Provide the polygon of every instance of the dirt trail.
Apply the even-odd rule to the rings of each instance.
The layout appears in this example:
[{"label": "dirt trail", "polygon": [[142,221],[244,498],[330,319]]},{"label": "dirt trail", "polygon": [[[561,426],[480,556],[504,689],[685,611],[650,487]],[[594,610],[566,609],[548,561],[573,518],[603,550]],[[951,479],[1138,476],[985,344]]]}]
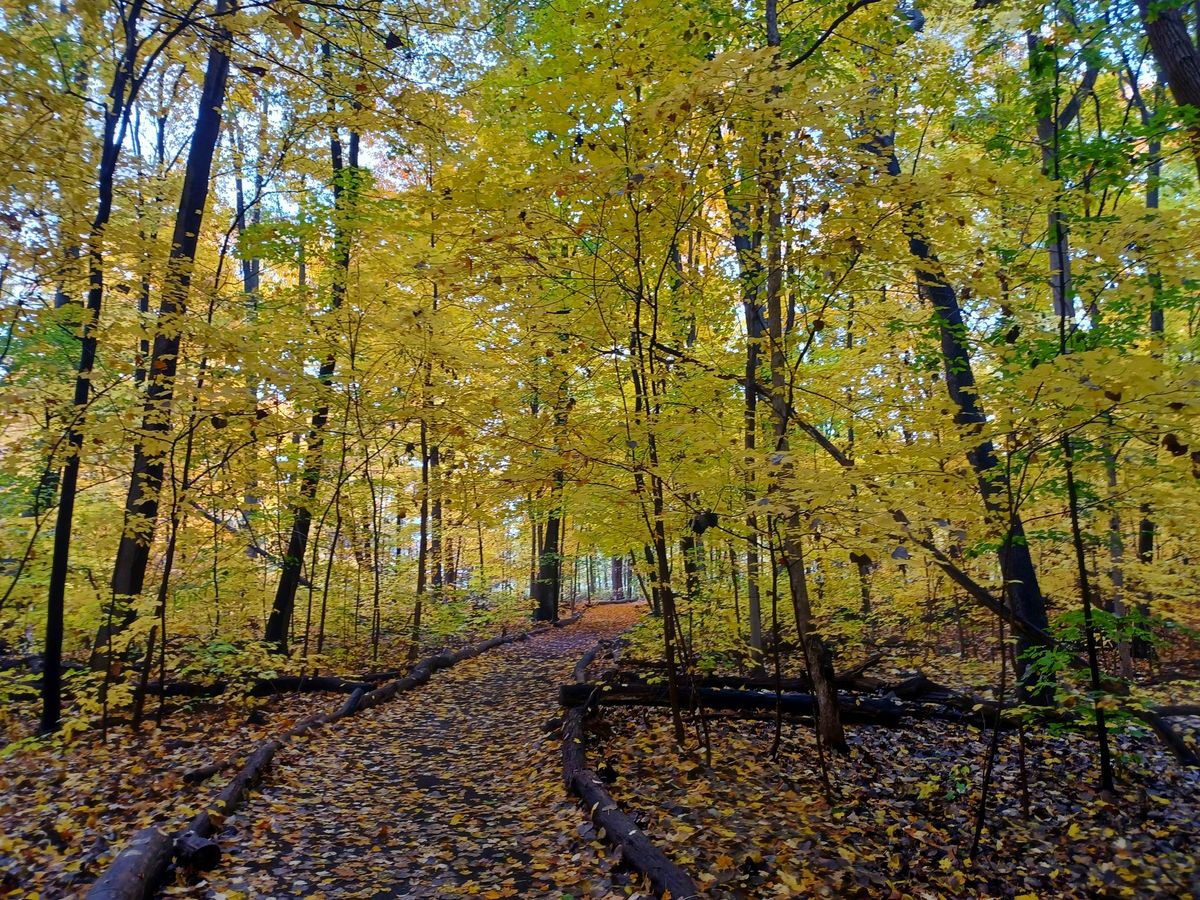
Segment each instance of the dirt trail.
[{"label": "dirt trail", "polygon": [[627,877],[611,872],[612,864],[583,814],[561,788],[558,733],[544,734],[544,724],[557,713],[556,692],[579,658],[599,639],[613,636],[631,625],[641,611],[627,604],[592,608],[579,623],[494,650],[435,675],[430,684],[334,728],[324,730],[279,756],[269,782],[229,821],[220,841],[225,854],[221,865],[202,886],[168,889],[167,895],[221,898],[433,898],[437,897],[614,898],[636,894]]}]

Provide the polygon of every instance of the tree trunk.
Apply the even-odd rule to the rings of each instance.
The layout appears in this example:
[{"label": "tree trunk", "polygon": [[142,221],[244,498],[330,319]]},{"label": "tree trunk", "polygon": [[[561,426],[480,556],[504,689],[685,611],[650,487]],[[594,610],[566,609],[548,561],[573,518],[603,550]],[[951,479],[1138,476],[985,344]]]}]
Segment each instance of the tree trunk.
[{"label": "tree trunk", "polygon": [[1182,11],[1187,3],[1178,0],[1160,3],[1149,0],[1138,0],[1138,5],[1150,48],[1159,68],[1163,72],[1174,99],[1179,107],[1191,107],[1193,117],[1188,129],[1198,171],[1200,175],[1200,121],[1194,118],[1196,112],[1200,111],[1200,52],[1191,37]]},{"label": "tree trunk", "polygon": [[536,602],[534,617],[536,621],[555,622],[558,618],[558,610],[561,591],[561,573],[559,565],[559,553],[561,518],[561,502],[564,479],[563,470],[556,470],[550,508],[544,528],[538,559],[538,571],[534,598]]},{"label": "tree trunk", "polygon": [[444,521],[442,491],[441,466],[441,450],[439,445],[435,443],[430,446],[429,453],[430,486],[432,491],[431,504],[431,522],[429,554],[432,562],[431,583],[431,591],[435,599],[440,598],[444,581],[443,526]]},{"label": "tree trunk", "polygon": [[620,602],[625,599],[624,592],[624,559],[623,555],[616,555],[611,558],[611,576],[612,590],[611,595],[613,601]]},{"label": "tree trunk", "polygon": [[[1125,553],[1120,510],[1117,504],[1118,475],[1116,452],[1109,446],[1105,446],[1104,452],[1107,478],[1108,500],[1110,505],[1108,545],[1110,563],[1109,579],[1112,590],[1111,611],[1120,623],[1127,615],[1125,592],[1124,562]],[[1133,662],[1130,640],[1119,639],[1117,643],[1121,677],[1128,679],[1133,676]]]},{"label": "tree trunk", "polygon": [[[793,385],[788,382],[789,371],[782,297],[784,266],[783,254],[782,167],[780,148],[782,137],[774,121],[764,132],[763,153],[763,177],[767,219],[765,239],[767,320],[770,351],[771,406],[774,422],[774,454],[786,461],[790,450],[788,433]],[[827,747],[843,752],[848,750],[840,715],[833,675],[832,654],[814,630],[801,535],[802,524],[799,510],[793,508],[788,515],[773,518],[787,575],[798,632],[804,647],[805,662],[818,704],[818,732]],[[768,0],[766,10],[768,46],[779,48],[779,37],[775,0]],[[793,473],[791,463],[782,460],[770,480],[767,493],[778,493],[780,479]],[[772,100],[779,93],[776,85],[771,92]]]},{"label": "tree trunk", "polygon": [[81,346],[73,397],[72,417],[66,431],[67,456],[58,482],[60,493],[47,595],[47,619],[44,650],[46,669],[42,692],[43,704],[39,733],[47,734],[57,730],[61,714],[61,662],[64,627],[65,598],[73,519],[84,440],[83,430],[90,393],[91,375],[95,364],[97,349],[96,329],[99,323],[105,289],[104,272],[104,231],[111,218],[116,167],[127,129],[135,85],[131,86],[130,79],[137,66],[139,20],[145,0],[132,0],[125,17],[123,55],[116,63],[104,115],[97,183],[97,206],[88,237],[89,288],[81,325]]},{"label": "tree trunk", "polygon": [[[291,620],[312,518],[312,508],[321,478],[324,434],[330,408],[327,393],[312,417],[305,460],[300,480],[300,497],[292,509],[293,519],[288,544],[272,608],[263,639],[286,655]],[[347,220],[355,205],[358,176],[358,134],[350,132],[348,166],[344,164],[341,140],[335,128],[331,133],[330,142],[334,203],[333,277],[330,291],[332,310],[340,310],[346,294],[351,250],[350,224]],[[323,360],[317,377],[323,391],[328,392],[336,369],[336,356],[332,348]],[[331,48],[327,43],[322,50],[328,67]]]},{"label": "tree trunk", "polygon": [[[111,580],[112,609],[97,634],[93,650],[93,665],[102,668],[107,664],[107,649],[113,635],[131,623],[136,614],[126,605],[142,591],[156,524],[165,460],[164,449],[170,446],[171,412],[187,302],[220,130],[229,69],[228,45],[230,32],[220,25],[209,51],[205,75],[187,161],[157,319],[146,387],[141,433],[134,449],[131,477],[124,508],[123,527]],[[227,0],[217,0],[215,20],[219,23],[228,9]]]},{"label": "tree trunk", "polygon": [[[1152,352],[1160,356],[1165,328],[1165,315],[1162,293],[1162,280],[1158,271],[1151,271],[1148,276],[1152,291],[1149,315],[1149,331],[1152,343]],[[1162,166],[1161,141],[1155,137],[1148,144],[1149,163],[1145,196],[1146,210],[1158,210],[1160,205],[1160,183]],[[1138,526],[1137,555],[1139,563],[1146,565],[1153,563],[1156,526],[1152,508],[1149,503],[1142,503],[1140,511],[1141,515]],[[1148,127],[1153,121],[1155,112],[1160,105],[1157,101],[1162,85],[1156,85],[1156,101],[1154,110],[1144,102],[1143,94],[1135,92],[1134,97],[1139,106],[1142,123]],[[1150,641],[1138,635],[1131,643],[1131,655],[1138,659],[1150,659],[1153,655],[1153,647]],[[1143,621],[1150,616],[1150,591],[1142,591],[1138,603],[1139,616]]]},{"label": "tree trunk", "polygon": [[752,665],[756,670],[761,668],[763,655],[761,598],[758,576],[760,568],[758,519],[753,511],[756,497],[754,485],[755,453],[757,438],[758,373],[762,343],[766,327],[759,298],[762,285],[761,230],[755,227],[750,201],[736,198],[731,179],[726,188],[725,196],[735,254],[738,261],[738,277],[747,338],[743,388],[744,404],[745,493],[747,542],[746,577],[749,637]]},{"label": "tree trunk", "polygon": [[[986,416],[978,395],[967,338],[967,332],[957,294],[942,271],[940,262],[921,232],[921,203],[910,203],[905,211],[905,226],[910,254],[913,258],[918,291],[933,309],[940,334],[944,376],[949,396],[956,410],[955,423],[962,428],[978,431],[986,425]],[[984,439],[966,454],[976,476],[981,498],[989,517],[1003,531],[997,558],[1010,608],[1015,615],[1044,633],[1048,624],[1045,600],[1040,590],[1035,567],[1019,513],[1010,502],[1011,491],[990,439]],[[901,174],[891,135],[875,135],[871,148],[886,159],[888,174],[895,178]],[[1036,644],[1023,629],[1017,636],[1017,664],[1022,694],[1028,696],[1028,664],[1023,655]],[[1040,692],[1041,699],[1049,699],[1045,692]]]}]

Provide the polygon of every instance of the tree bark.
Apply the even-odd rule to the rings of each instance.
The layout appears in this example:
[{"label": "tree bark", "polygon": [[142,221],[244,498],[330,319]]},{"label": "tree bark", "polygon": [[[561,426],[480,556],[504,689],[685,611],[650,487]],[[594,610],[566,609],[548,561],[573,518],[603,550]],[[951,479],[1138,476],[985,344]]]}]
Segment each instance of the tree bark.
[{"label": "tree bark", "polygon": [[[127,626],[137,614],[126,605],[141,593],[156,525],[165,463],[165,450],[170,446],[171,415],[188,295],[211,182],[212,167],[219,138],[229,69],[227,46],[230,39],[228,29],[219,24],[208,55],[206,70],[189,151],[157,318],[145,391],[141,432],[135,446],[130,479],[123,514],[123,531],[118,547],[111,582],[113,608],[98,631],[93,650],[93,664],[102,669],[107,663],[107,649],[114,634]],[[217,0],[215,18],[220,23],[228,9],[228,0]]]},{"label": "tree bark", "polygon": [[1160,70],[1164,73],[1166,81],[1177,104],[1182,107],[1191,107],[1193,119],[1188,131],[1199,176],[1200,172],[1200,121],[1193,117],[1200,111],[1200,51],[1189,33],[1183,13],[1186,3],[1181,1],[1161,3],[1150,0],[1138,0],[1138,6],[1150,48]]},{"label": "tree bark", "polygon": [[[918,292],[933,308],[940,335],[944,377],[949,396],[956,410],[954,420],[958,426],[977,432],[985,427],[987,418],[978,394],[967,336],[967,331],[957,293],[944,274],[939,260],[924,237],[921,225],[922,209],[920,202],[910,202],[905,209],[905,227],[910,254],[913,258]],[[992,440],[984,439],[966,454],[976,478],[981,498],[989,517],[1002,531],[998,560],[1007,599],[1015,616],[1034,629],[1045,632],[1048,626],[1046,607],[1021,518],[1012,501],[1009,480],[1000,464]],[[889,175],[895,178],[901,174],[892,136],[876,134],[871,144],[872,151],[884,157]],[[1022,629],[1017,636],[1017,665],[1022,695],[1029,696],[1028,663],[1022,656],[1036,644],[1028,635],[1028,629]],[[1037,692],[1041,700],[1049,699],[1045,692]]]},{"label": "tree bark", "polygon": [[[767,322],[770,352],[771,406],[774,422],[774,453],[779,460],[768,486],[768,493],[779,495],[781,491],[780,479],[791,475],[789,434],[792,386],[788,379],[789,371],[782,297],[784,268],[783,237],[781,132],[774,121],[763,134],[763,176],[767,223],[765,238]],[[827,746],[840,752],[848,751],[841,719],[833,674],[832,653],[814,629],[801,534],[802,524],[799,509],[787,502],[792,510],[785,516],[773,517],[783,563],[787,573],[794,614],[808,672],[818,703],[818,733]],[[775,0],[767,0],[768,47],[780,47]],[[770,93],[773,99],[780,89],[775,85]]]},{"label": "tree bark", "polygon": [[151,895],[158,886],[173,854],[172,838],[156,827],[151,826],[138,832],[114,862],[92,886],[86,895],[88,900],[140,900]]},{"label": "tree bark", "polygon": [[[311,418],[306,456],[300,479],[299,501],[293,506],[292,528],[272,608],[263,639],[286,655],[293,610],[312,519],[312,506],[315,501],[322,471],[324,433],[330,410],[327,392]],[[351,250],[350,215],[354,209],[357,192],[358,168],[358,134],[350,132],[348,165],[344,165],[342,143],[336,128],[331,132],[330,143],[334,204],[333,277],[330,291],[331,306],[334,311],[341,309],[346,294]],[[336,353],[331,349],[323,360],[318,373],[318,381],[323,391],[328,392],[336,369]],[[330,65],[331,47],[325,43],[323,50],[326,66]]]},{"label": "tree bark", "polygon": [[539,549],[537,578],[535,590],[536,609],[534,615],[535,621],[553,622],[558,620],[558,610],[561,591],[561,572],[559,564],[559,553],[561,518],[561,504],[564,480],[564,472],[560,468],[555,472],[551,498],[551,504],[542,535],[542,544]]},{"label": "tree bark", "polygon": [[564,782],[568,790],[576,795],[598,829],[602,830],[608,841],[620,849],[623,860],[648,879],[656,895],[681,900],[701,897],[700,889],[686,872],[666,857],[629,815],[619,808],[595,772],[588,767],[584,749],[583,709],[577,708],[568,711],[564,719],[562,749]]},{"label": "tree bark", "polygon": [[66,589],[74,512],[84,439],[83,429],[90,395],[91,376],[97,355],[96,329],[99,323],[105,289],[104,268],[104,231],[111,218],[116,168],[128,125],[129,113],[138,85],[131,82],[136,69],[139,44],[138,30],[145,0],[132,0],[124,19],[124,45],[121,58],[117,60],[104,114],[97,182],[97,208],[90,228],[87,246],[89,285],[81,326],[81,346],[73,397],[72,416],[65,435],[68,454],[59,480],[59,498],[47,598],[47,619],[44,649],[46,672],[42,693],[43,704],[38,733],[47,734],[57,730],[61,716],[61,667]]}]

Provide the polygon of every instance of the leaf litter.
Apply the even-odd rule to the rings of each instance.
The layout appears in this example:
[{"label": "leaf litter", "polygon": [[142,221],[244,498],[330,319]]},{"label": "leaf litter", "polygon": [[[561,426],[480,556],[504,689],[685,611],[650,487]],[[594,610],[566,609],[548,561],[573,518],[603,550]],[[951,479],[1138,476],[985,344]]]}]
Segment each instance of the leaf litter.
[{"label": "leaf litter", "polygon": [[575,663],[598,639],[612,637],[632,625],[641,610],[628,605],[604,605],[589,610],[583,622],[486,653],[436,675],[428,685],[346,722],[343,727],[320,730],[279,757],[268,780],[217,836],[225,854],[220,866],[201,883],[168,888],[168,895],[196,897],[417,898],[437,897],[606,898],[645,896],[633,876],[619,870],[605,843],[562,787],[559,731],[545,727],[559,712],[556,687],[568,678]]},{"label": "leaf litter", "polygon": [[1119,738],[1122,779],[1117,799],[1102,797],[1095,788],[1094,743],[1077,734],[1027,733],[1025,752],[1028,780],[1026,817],[1017,735],[1002,734],[980,853],[973,863],[969,857],[980,778],[991,732],[927,722],[900,729],[848,725],[849,756],[830,758],[833,798],[827,802],[820,777],[818,752],[810,723],[784,722],[779,757],[771,759],[774,722],[721,718],[710,720],[713,759],[709,767],[694,735],[688,752],[676,752],[666,711],[610,707],[593,727],[590,754],[616,799],[679,864],[696,874],[709,896],[734,899],[808,896],[908,898],[1017,897],[1023,900],[1069,897],[1200,897],[1200,773],[1182,767],[1151,739]]}]

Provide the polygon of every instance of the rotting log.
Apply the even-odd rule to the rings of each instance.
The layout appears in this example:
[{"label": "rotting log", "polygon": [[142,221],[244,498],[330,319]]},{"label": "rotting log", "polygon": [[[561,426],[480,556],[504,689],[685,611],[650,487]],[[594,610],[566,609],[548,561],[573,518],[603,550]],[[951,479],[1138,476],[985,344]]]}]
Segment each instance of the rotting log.
[{"label": "rotting log", "polygon": [[137,833],[127,846],[113,861],[102,875],[92,886],[87,895],[87,900],[123,900],[148,896],[160,886],[172,856],[172,840],[166,833],[155,827],[148,827]]},{"label": "rotting log", "polygon": [[602,830],[606,839],[621,851],[624,862],[646,877],[658,896],[668,895],[674,900],[686,900],[700,897],[701,893],[692,878],[679,866],[668,858],[638,826],[633,818],[620,809],[595,772],[588,767],[584,747],[584,707],[577,706],[568,710],[564,717],[562,750],[564,781],[567,790],[577,796],[597,828]]}]

